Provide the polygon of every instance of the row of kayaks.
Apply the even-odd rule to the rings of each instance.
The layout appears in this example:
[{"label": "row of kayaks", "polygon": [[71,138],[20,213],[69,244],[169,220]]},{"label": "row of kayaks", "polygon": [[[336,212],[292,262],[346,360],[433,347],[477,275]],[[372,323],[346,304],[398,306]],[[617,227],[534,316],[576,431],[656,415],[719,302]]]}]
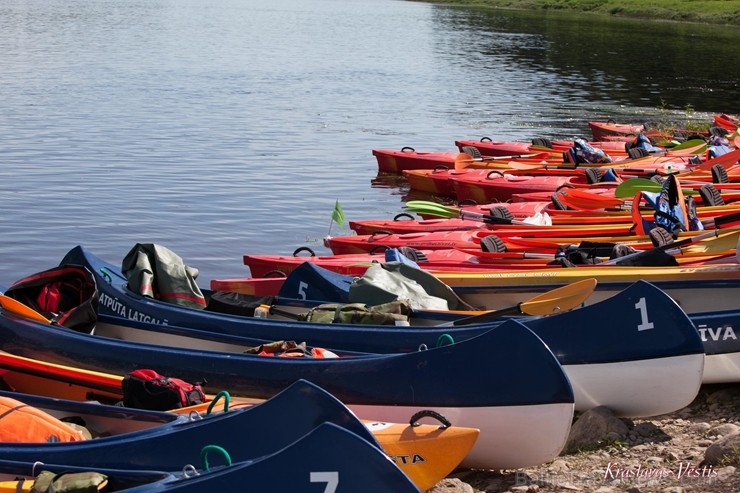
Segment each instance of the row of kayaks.
[{"label": "row of kayaks", "polygon": [[690,166],[690,158],[700,153],[713,151],[709,148],[733,145],[737,130],[737,118],[727,114],[715,115],[712,121],[704,129],[686,130],[674,129],[673,135],[651,129],[645,124],[624,124],[611,121],[589,121],[588,125],[592,133],[592,140],[577,138],[566,140],[554,140],[534,137],[530,142],[516,141],[498,141],[486,136],[480,139],[459,139],[454,142],[458,152],[442,151],[417,151],[412,147],[405,146],[399,150],[387,149],[374,149],[372,153],[377,161],[379,172],[401,174],[411,170],[446,169],[460,170],[470,167],[501,169],[536,169],[548,164],[554,168],[564,164],[572,169],[582,165],[605,165],[624,170],[631,168],[632,173],[643,174],[648,170],[652,173],[670,166],[678,171]]},{"label": "row of kayaks", "polygon": [[[730,368],[736,355],[722,351],[710,354],[693,321],[666,293],[647,282],[631,283],[616,295],[578,309],[546,317],[508,318],[463,326],[425,327],[388,326],[282,321],[197,310],[152,299],[127,289],[128,281],[119,268],[76,246],[59,264],[82,266],[95,277],[98,299],[98,317],[92,334],[34,320],[4,309],[0,325],[2,349],[16,355],[58,365],[80,366],[90,371],[123,374],[135,368],[151,368],[192,381],[203,381],[210,392],[227,389],[234,395],[267,400],[302,378],[331,393],[362,419],[402,424],[419,411],[445,416],[454,426],[479,430],[479,434],[460,466],[505,469],[543,463],[555,458],[565,444],[575,412],[604,404],[623,416],[649,416],[671,412],[690,403],[707,377]],[[277,339],[304,340],[331,349],[339,358],[278,358],[245,354],[245,349]],[[609,317],[607,313],[623,313],[623,318]]]},{"label": "row of kayaks", "polygon": [[[253,277],[212,281],[210,290],[200,288],[182,259],[162,246],[137,244],[118,266],[78,245],[55,267],[23,278],[6,289],[0,299],[0,405],[7,404],[5,431],[32,430],[24,410],[33,409],[35,433],[45,433],[49,424],[93,430],[92,439],[0,440],[0,491],[46,491],[43,482],[83,482],[98,491],[208,491],[240,484],[278,491],[418,491],[428,489],[456,468],[513,469],[543,464],[563,450],[576,414],[601,405],[626,418],[669,414],[691,403],[704,383],[735,382],[740,379],[740,349],[734,327],[740,314],[732,302],[740,277],[732,188],[737,151],[693,161],[691,175],[668,173],[662,181],[619,183],[589,187],[596,173],[568,175],[555,163],[564,143],[538,142],[537,155],[514,160],[505,182],[526,183],[525,169],[560,183],[562,202],[598,205],[577,208],[532,201],[462,208],[427,202],[407,203],[407,211],[423,218],[392,221],[429,227],[425,231],[399,232],[385,229],[388,223],[356,222],[369,233],[326,239],[334,255],[321,257],[244,256]],[[123,376],[139,368],[201,384],[211,401],[166,412],[121,407]],[[667,236],[648,235],[656,218],[650,209],[628,206],[639,203],[639,194],[701,196],[693,216],[701,227]],[[664,151],[661,163],[708,150],[712,133],[699,145],[693,137]],[[452,165],[462,172],[509,148],[469,151],[475,142],[459,142],[468,154]],[[594,264],[568,268],[548,266],[552,256],[574,260],[576,252]],[[615,154],[630,139],[605,139],[587,146]],[[627,263],[604,259],[611,247]],[[667,264],[641,265],[647,255]],[[351,254],[342,250],[342,240],[359,250]],[[539,212],[544,222],[528,220]]]}]

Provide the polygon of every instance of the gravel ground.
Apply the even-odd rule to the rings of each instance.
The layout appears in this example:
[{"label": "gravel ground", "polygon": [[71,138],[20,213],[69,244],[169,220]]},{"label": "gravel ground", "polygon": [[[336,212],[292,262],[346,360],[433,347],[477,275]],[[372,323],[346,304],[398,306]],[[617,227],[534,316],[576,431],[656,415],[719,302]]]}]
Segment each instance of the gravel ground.
[{"label": "gravel ground", "polygon": [[588,451],[562,455],[555,460],[539,467],[516,471],[498,471],[458,470],[429,491],[433,493],[481,492],[492,493],[506,492],[521,493],[588,492],[605,493],[740,493],[740,446],[715,465],[704,464],[706,449],[721,438],[740,432],[740,384],[705,385],[690,406],[671,414],[646,419],[624,420],[629,427],[629,432],[624,440],[616,440]]}]

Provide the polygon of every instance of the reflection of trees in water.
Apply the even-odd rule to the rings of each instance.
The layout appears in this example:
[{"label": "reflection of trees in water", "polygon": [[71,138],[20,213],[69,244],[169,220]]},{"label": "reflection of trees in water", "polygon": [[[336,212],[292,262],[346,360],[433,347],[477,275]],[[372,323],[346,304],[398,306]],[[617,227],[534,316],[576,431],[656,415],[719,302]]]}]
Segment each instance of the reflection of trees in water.
[{"label": "reflection of trees in water", "polygon": [[[441,48],[449,52],[457,47],[461,69],[468,70],[482,80],[494,81],[510,73],[522,72],[529,75],[531,85],[543,93],[562,98],[565,105],[569,99],[588,99],[595,102],[610,101],[634,107],[680,110],[691,109],[702,112],[740,113],[737,48],[740,44],[740,29],[730,27],[606,18],[577,13],[555,13],[453,9],[438,7],[434,13],[440,31],[456,30],[461,40],[453,47],[448,44]],[[529,88],[525,80],[522,90]],[[447,31],[443,39],[450,39]]]}]

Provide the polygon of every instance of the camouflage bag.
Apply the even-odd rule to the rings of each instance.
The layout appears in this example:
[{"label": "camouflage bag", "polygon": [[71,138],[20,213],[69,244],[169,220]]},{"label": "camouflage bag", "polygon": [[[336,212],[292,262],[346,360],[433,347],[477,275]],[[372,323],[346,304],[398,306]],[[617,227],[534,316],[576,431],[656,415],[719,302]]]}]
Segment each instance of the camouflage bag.
[{"label": "camouflage bag", "polygon": [[396,322],[408,322],[411,311],[407,303],[403,301],[395,301],[369,307],[361,303],[337,304],[322,304],[299,316],[299,320],[312,322],[329,323],[360,324],[391,325],[396,325]]},{"label": "camouflage bag", "polygon": [[48,471],[42,471],[36,478],[31,488],[30,493],[97,493],[102,490],[106,486],[108,481],[107,476],[93,471],[77,472],[68,472],[56,473]]}]

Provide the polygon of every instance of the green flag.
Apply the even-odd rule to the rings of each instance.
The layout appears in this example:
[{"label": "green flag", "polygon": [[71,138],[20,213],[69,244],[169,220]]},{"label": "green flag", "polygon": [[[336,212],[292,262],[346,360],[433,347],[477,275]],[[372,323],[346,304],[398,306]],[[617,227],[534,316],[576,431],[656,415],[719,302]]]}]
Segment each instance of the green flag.
[{"label": "green flag", "polygon": [[343,211],[337,199],[332,215],[332,220],[337,223],[340,227],[344,225],[345,221],[345,216]]}]

